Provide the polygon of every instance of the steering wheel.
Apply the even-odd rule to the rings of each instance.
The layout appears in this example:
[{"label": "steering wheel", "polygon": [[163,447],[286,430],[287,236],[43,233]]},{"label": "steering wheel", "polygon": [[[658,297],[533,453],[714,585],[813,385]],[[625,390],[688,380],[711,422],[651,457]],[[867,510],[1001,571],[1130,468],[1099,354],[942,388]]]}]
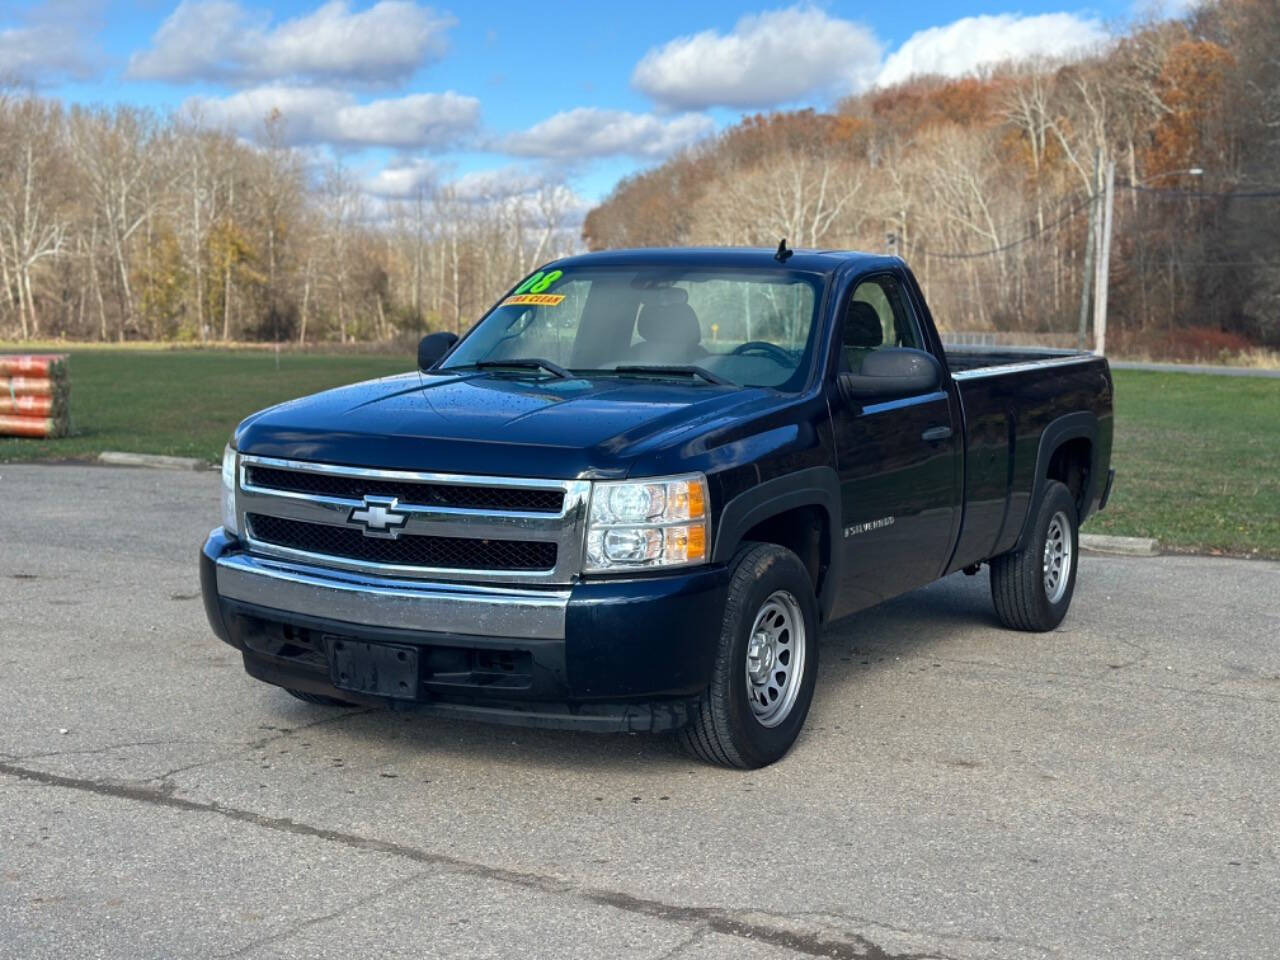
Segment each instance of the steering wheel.
[{"label": "steering wheel", "polygon": [[758,354],[767,356],[783,367],[794,367],[796,361],[789,353],[777,345],[765,341],[753,340],[741,344],[731,351],[729,355],[745,355]]}]

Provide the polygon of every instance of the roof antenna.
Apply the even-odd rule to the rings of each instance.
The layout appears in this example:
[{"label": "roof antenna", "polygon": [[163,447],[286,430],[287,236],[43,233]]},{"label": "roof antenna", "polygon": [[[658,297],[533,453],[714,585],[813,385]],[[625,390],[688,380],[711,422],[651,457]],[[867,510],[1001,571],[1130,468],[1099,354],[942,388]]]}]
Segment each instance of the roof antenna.
[{"label": "roof antenna", "polygon": [[780,242],[774,257],[779,263],[784,263],[794,254],[793,250],[787,248],[785,237]]}]

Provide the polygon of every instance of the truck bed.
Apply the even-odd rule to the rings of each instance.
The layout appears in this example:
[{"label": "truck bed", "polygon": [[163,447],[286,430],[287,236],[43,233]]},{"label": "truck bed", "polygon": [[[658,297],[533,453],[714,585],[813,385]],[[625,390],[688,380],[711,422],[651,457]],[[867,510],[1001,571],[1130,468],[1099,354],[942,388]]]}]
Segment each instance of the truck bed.
[{"label": "truck bed", "polygon": [[948,365],[953,373],[962,373],[981,370],[985,372],[990,368],[999,368],[1055,364],[1065,361],[1088,358],[1095,355],[1087,351],[1026,347],[972,347],[949,345],[944,348]]},{"label": "truck bed", "polygon": [[964,524],[951,569],[956,569],[1014,548],[1030,507],[1038,465],[1039,447],[1050,424],[1070,414],[1093,420],[1098,424],[1090,445],[1091,467],[1079,486],[1081,521],[1096,508],[1110,460],[1112,436],[1112,387],[1106,360],[1090,352],[1031,348],[985,348],[949,347],[945,353],[961,398],[966,434],[964,481],[966,509]]}]

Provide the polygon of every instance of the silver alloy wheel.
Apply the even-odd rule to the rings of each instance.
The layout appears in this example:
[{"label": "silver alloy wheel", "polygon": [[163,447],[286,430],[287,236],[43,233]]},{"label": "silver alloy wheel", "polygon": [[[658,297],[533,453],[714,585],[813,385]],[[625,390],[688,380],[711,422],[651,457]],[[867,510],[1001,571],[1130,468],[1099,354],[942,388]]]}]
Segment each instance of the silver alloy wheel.
[{"label": "silver alloy wheel", "polygon": [[1049,524],[1044,548],[1043,565],[1044,588],[1048,601],[1052,604],[1058,603],[1065,594],[1070,577],[1073,552],[1069,521],[1064,512],[1058,511],[1052,517]]},{"label": "silver alloy wheel", "polygon": [[787,591],[779,590],[768,596],[758,612],[748,638],[745,671],[748,701],[756,720],[766,727],[778,726],[789,715],[796,701],[804,678],[806,633],[802,611],[795,597]]}]

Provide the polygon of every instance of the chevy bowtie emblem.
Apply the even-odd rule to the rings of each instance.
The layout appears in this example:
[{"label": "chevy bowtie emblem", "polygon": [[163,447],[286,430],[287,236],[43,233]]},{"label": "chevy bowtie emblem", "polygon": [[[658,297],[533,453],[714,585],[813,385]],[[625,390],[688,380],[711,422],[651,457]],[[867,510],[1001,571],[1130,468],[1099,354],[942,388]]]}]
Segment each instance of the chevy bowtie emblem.
[{"label": "chevy bowtie emblem", "polygon": [[365,496],[363,500],[363,506],[352,509],[348,518],[348,522],[362,527],[364,536],[397,539],[408,518],[407,514],[397,511],[398,499],[393,497]]}]

